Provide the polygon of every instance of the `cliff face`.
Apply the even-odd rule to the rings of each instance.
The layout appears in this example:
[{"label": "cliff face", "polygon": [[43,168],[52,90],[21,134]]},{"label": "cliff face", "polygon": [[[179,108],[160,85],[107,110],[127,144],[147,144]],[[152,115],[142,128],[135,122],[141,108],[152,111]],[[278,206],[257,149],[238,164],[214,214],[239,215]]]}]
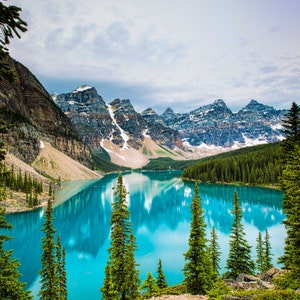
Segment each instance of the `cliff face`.
[{"label": "cliff face", "polygon": [[159,144],[167,147],[171,149],[175,147],[182,147],[182,142],[178,132],[175,130],[166,126],[161,118],[150,108],[141,113],[136,112],[129,99],[122,100],[116,99],[107,104],[103,101],[102,97],[98,95],[95,88],[86,85],[79,87],[70,93],[57,95],[54,95],[53,99],[62,110],[72,121],[76,127],[82,139],[95,151],[101,151],[101,146],[105,140],[109,140],[115,145],[121,148],[125,148],[130,147],[137,150],[141,149],[146,135]]},{"label": "cliff face", "polygon": [[0,119],[1,125],[5,127],[10,124],[14,125],[9,127],[8,132],[3,135],[3,140],[8,146],[10,151],[25,162],[30,163],[35,159],[39,152],[40,141],[47,141],[59,150],[76,160],[80,161],[86,165],[90,165],[90,154],[89,149],[84,143],[80,141],[79,136],[74,126],[70,120],[59,108],[54,102],[51,97],[36,78],[25,66],[11,58],[8,58],[8,63],[17,76],[16,83],[10,83],[4,78],[0,77]]}]

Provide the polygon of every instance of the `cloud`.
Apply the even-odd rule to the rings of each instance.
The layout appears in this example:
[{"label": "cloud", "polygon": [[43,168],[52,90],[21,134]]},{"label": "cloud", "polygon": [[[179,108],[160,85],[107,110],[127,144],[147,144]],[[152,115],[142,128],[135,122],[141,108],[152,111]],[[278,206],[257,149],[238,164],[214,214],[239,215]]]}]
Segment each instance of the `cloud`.
[{"label": "cloud", "polygon": [[263,73],[273,73],[279,70],[278,66],[276,65],[270,64],[266,64],[268,65],[265,65],[259,68],[259,71]]},{"label": "cloud", "polygon": [[[177,111],[190,110],[211,102],[218,98],[223,98],[232,109],[236,110],[247,104],[252,97],[266,104],[279,103],[281,107],[289,106],[288,99],[296,100],[299,96],[298,83],[299,73],[296,69],[300,62],[298,37],[300,32],[299,19],[297,13],[300,9],[300,1],[294,1],[290,6],[275,2],[254,0],[248,3],[235,0],[228,0],[229,2],[194,0],[187,2],[179,0],[146,0],[142,2],[135,0],[121,1],[75,0],[45,0],[34,3],[30,0],[10,0],[11,4],[23,7],[22,17],[29,23],[29,29],[20,40],[14,39],[10,47],[12,56],[29,67],[48,89],[55,90],[55,85],[63,92],[68,92],[71,84],[93,84],[109,101],[115,97],[128,98],[142,110],[150,106],[159,111],[169,106],[174,107]],[[61,82],[65,83],[65,91]]]}]

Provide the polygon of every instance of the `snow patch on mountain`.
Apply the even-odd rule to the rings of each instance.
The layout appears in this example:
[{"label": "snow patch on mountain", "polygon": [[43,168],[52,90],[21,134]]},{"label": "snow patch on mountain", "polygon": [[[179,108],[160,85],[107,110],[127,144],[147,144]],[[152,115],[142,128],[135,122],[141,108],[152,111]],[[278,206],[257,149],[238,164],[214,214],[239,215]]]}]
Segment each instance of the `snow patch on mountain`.
[{"label": "snow patch on mountain", "polygon": [[115,126],[120,130],[122,139],[124,140],[124,143],[122,149],[125,150],[123,149],[128,149],[129,147],[127,143],[129,139],[129,137],[121,127],[120,127],[115,118],[114,115],[113,107],[109,104],[107,104],[108,110],[112,120]]},{"label": "snow patch on mountain", "polygon": [[71,92],[73,93],[82,92],[88,90],[92,88],[92,87],[87,85],[83,85],[76,88],[76,89]]},{"label": "snow patch on mountain", "polygon": [[264,136],[259,136],[258,138],[252,139],[247,137],[247,135],[243,134],[243,137],[245,141],[244,146],[248,147],[251,146],[259,145],[263,144],[267,144],[267,142]]}]

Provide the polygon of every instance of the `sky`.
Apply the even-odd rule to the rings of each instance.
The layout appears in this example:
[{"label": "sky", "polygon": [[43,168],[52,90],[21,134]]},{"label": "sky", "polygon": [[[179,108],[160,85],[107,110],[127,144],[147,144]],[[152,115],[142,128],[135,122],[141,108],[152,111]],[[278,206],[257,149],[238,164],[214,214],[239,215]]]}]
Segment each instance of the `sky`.
[{"label": "sky", "polygon": [[21,39],[13,38],[9,46],[11,56],[29,68],[49,92],[69,93],[81,85],[94,86],[107,104],[116,98],[129,99],[139,113],[151,106],[159,115],[169,106],[176,112],[188,112],[201,106],[212,103],[215,99],[223,99],[234,113],[245,106],[253,99],[276,108],[290,108],[292,101],[299,103],[300,89],[300,0],[294,0],[75,0],[6,0],[4,5],[15,5],[22,8],[21,16],[28,24],[28,31],[22,34]]}]

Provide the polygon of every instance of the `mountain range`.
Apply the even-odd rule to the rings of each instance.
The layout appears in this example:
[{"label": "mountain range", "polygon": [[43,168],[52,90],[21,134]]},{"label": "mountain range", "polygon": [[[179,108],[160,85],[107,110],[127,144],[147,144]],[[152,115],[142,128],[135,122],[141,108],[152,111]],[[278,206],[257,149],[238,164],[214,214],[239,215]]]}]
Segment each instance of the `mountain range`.
[{"label": "mountain range", "polygon": [[[139,160],[141,155],[149,157],[168,156],[175,158],[194,158],[204,156],[208,153],[213,153],[253,145],[276,142],[285,138],[281,130],[281,123],[288,110],[278,110],[273,107],[262,104],[255,100],[251,100],[246,106],[236,113],[233,113],[222,99],[215,100],[212,104],[202,106],[190,112],[182,113],[175,113],[170,107],[165,110],[162,115],[158,115],[152,108],[148,108],[139,114],[128,99],[116,99],[109,103],[105,103],[94,87],[83,85],[69,93],[60,94],[52,93],[53,100],[70,119],[75,126],[80,136],[95,152],[107,151],[112,158],[115,154],[115,163],[129,166],[134,162],[126,157],[127,150],[135,150],[135,159]],[[151,140],[152,146],[148,147]],[[155,143],[156,147],[152,148]]]},{"label": "mountain range", "polygon": [[[224,101],[219,99],[208,105],[201,106],[191,112],[177,113],[168,107],[160,116],[150,107],[140,113],[136,111],[129,99],[115,99],[107,104],[93,86],[81,86],[70,92],[62,94],[48,93],[36,77],[22,64],[9,57],[7,61],[16,76],[16,82],[12,83],[5,79],[0,77],[0,120],[2,129],[7,127],[7,131],[2,134],[2,139],[6,144],[9,152],[28,164],[34,165],[41,152],[41,145],[49,145],[76,161],[90,168],[100,168],[94,157],[130,168],[140,167],[146,164],[150,158],[165,157],[170,157],[174,159],[194,159],[245,146],[279,141],[284,138],[280,129],[286,110],[279,110],[253,100],[238,112],[234,113],[228,108]],[[53,166],[53,155],[47,160],[47,170]],[[46,165],[44,152],[44,157],[40,157],[40,164]]]}]

